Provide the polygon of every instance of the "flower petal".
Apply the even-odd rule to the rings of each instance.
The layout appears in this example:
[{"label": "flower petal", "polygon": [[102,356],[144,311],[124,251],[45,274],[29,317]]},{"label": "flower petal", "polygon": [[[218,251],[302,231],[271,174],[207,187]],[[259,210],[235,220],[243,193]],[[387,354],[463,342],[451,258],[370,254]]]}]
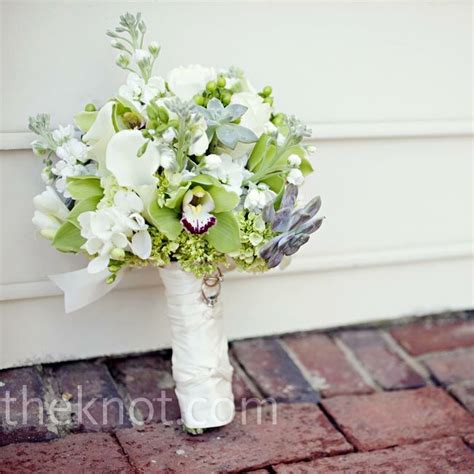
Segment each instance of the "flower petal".
[{"label": "flower petal", "polygon": [[154,175],[160,164],[158,149],[150,143],[145,152],[142,156],[138,157],[137,153],[139,149],[146,141],[139,130],[123,130],[115,135],[110,141],[107,147],[106,158],[106,164],[108,169],[115,177],[120,186],[135,188],[145,185],[156,185],[157,179]]},{"label": "flower petal", "polygon": [[106,269],[108,266],[110,259],[109,255],[100,255],[90,261],[87,268],[89,273],[98,273]]},{"label": "flower petal", "polygon": [[131,248],[132,252],[140,258],[144,260],[148,259],[150,257],[152,246],[151,236],[147,230],[141,230],[133,235],[131,243]]}]

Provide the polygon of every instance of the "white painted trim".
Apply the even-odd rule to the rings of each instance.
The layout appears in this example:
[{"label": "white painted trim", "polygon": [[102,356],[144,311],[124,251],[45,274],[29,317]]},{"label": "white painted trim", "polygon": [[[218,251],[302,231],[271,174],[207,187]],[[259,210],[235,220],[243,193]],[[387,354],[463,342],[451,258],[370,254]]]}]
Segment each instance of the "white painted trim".
[{"label": "white painted trim", "polygon": [[[226,277],[230,279],[253,278],[267,278],[289,274],[316,273],[364,268],[410,264],[446,260],[465,259],[474,257],[474,242],[461,242],[452,244],[394,249],[384,249],[376,251],[320,256],[314,256],[295,258],[290,267],[284,271],[274,270],[265,274],[254,275],[236,272],[229,273]],[[0,301],[20,300],[56,296],[61,296],[61,292],[53,283],[47,280],[29,282],[15,283],[0,285]],[[122,289],[152,287],[159,284],[158,273],[153,267],[132,271],[118,288]]]},{"label": "white painted trim", "polygon": [[[435,120],[423,121],[361,122],[344,123],[340,122],[328,123],[320,123],[314,122],[309,125],[313,133],[309,141],[352,139],[367,139],[392,138],[446,136],[469,136],[474,134],[474,121],[467,120]],[[36,138],[34,133],[24,131],[22,132],[0,132],[0,150],[20,150],[29,149],[32,141]]]}]

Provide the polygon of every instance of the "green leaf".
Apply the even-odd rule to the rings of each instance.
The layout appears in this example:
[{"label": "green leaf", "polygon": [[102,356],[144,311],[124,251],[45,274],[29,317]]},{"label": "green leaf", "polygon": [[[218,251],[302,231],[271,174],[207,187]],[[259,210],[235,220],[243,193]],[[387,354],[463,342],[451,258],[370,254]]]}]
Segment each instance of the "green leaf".
[{"label": "green leaf", "polygon": [[71,211],[68,216],[68,222],[69,222],[79,228],[79,225],[77,219],[82,213],[90,211],[95,211],[97,208],[97,206],[101,199],[101,196],[93,196],[86,199],[77,202],[74,207]]},{"label": "green leaf", "polygon": [[78,176],[76,177],[71,177],[67,178],[67,188],[72,197],[76,200],[82,200],[87,199],[91,197],[98,196],[103,197],[103,190],[100,184],[100,178],[93,176]]},{"label": "green leaf", "polygon": [[149,207],[148,212],[152,224],[169,239],[174,240],[176,239],[183,229],[179,218],[179,214],[174,210],[166,207],[160,208],[155,200]]},{"label": "green leaf", "polygon": [[165,206],[171,209],[180,209],[181,207],[182,201],[185,194],[189,188],[190,187],[190,183],[187,184],[187,185],[179,187],[174,193],[172,197],[171,197],[165,202]]},{"label": "green leaf", "polygon": [[82,111],[75,115],[73,120],[76,126],[84,133],[88,131],[92,126],[95,121],[99,111],[88,112],[86,111]]},{"label": "green leaf", "polygon": [[221,184],[218,179],[214,177],[209,175],[202,174],[195,177],[190,180],[191,182],[203,185],[215,185],[217,186],[222,185]]},{"label": "green leaf", "polygon": [[234,192],[226,190],[223,186],[212,186],[207,190],[213,198],[215,206],[213,213],[217,213],[226,212],[233,210],[238,204],[240,200],[239,196]]},{"label": "green leaf", "polygon": [[262,135],[257,142],[251,154],[247,164],[247,168],[251,171],[256,171],[263,158],[267,152],[269,145],[271,144],[272,138],[270,135]]},{"label": "green leaf", "polygon": [[310,174],[314,171],[312,165],[309,160],[306,157],[302,157],[301,166],[300,164],[300,169],[303,175],[306,176]]},{"label": "green leaf", "polygon": [[277,176],[272,176],[262,180],[262,182],[268,185],[272,191],[273,191],[277,194],[279,194],[283,188],[285,183],[285,178],[281,176],[275,175]]},{"label": "green leaf", "polygon": [[69,222],[65,222],[58,230],[54,238],[52,243],[55,248],[60,251],[65,252],[72,252],[76,253],[80,251],[80,248],[86,241],[80,234],[79,228]]},{"label": "green leaf", "polygon": [[240,246],[240,237],[239,226],[236,217],[230,212],[226,212],[224,213],[216,213],[215,215],[217,222],[214,226],[209,229],[205,236],[209,243],[217,250],[223,253],[230,253],[238,250]]}]

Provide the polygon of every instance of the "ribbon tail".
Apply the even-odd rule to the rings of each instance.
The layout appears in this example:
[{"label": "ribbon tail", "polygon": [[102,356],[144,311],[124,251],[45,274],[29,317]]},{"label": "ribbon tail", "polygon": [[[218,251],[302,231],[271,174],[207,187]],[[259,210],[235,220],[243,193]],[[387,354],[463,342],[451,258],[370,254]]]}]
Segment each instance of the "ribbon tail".
[{"label": "ribbon tail", "polygon": [[64,292],[65,312],[68,313],[78,310],[99,299],[111,291],[120,281],[122,277],[121,271],[117,276],[114,282],[110,284],[106,282],[107,278],[111,275],[108,269],[98,273],[90,274],[85,267],[84,269],[66,273],[51,275],[48,277]]}]

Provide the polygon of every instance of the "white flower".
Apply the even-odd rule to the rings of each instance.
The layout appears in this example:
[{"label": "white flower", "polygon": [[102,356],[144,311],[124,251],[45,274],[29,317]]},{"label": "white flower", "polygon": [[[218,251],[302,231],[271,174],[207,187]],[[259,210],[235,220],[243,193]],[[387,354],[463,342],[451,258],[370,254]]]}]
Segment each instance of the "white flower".
[{"label": "white flower", "polygon": [[288,162],[291,167],[295,167],[296,168],[300,166],[301,164],[301,157],[295,154],[291,154],[288,158]]},{"label": "white flower", "polygon": [[160,156],[157,147],[150,143],[142,156],[138,157],[136,152],[147,142],[139,130],[123,130],[114,135],[107,146],[106,157],[106,164],[107,168],[115,177],[120,186],[133,188],[138,186],[156,184],[157,179],[154,175],[160,165]]},{"label": "white flower", "polygon": [[52,187],[47,186],[45,191],[34,197],[33,202],[36,209],[32,221],[39,229],[42,236],[49,239],[53,239],[58,229],[65,221],[69,215],[69,211]]},{"label": "white flower", "polygon": [[176,137],[176,132],[174,128],[172,127],[168,127],[163,133],[161,137],[165,143],[171,143]]},{"label": "white flower", "polygon": [[270,121],[266,123],[263,128],[263,133],[273,135],[278,133],[278,128]]},{"label": "white flower", "polygon": [[193,126],[192,133],[191,144],[188,151],[188,155],[194,155],[199,156],[204,154],[207,150],[209,146],[209,140],[206,132],[207,124],[204,117],[200,117],[199,121]]},{"label": "white flower", "polygon": [[282,133],[278,133],[277,138],[277,145],[281,147],[282,146],[283,146],[286,140],[286,138]]},{"label": "white flower", "polygon": [[158,149],[160,157],[160,165],[166,170],[175,168],[176,162],[176,154],[173,149],[166,145],[158,145]]},{"label": "white flower", "polygon": [[299,169],[295,168],[291,169],[288,175],[287,180],[289,183],[299,186],[303,184],[304,182],[304,177],[302,173]]},{"label": "white flower", "polygon": [[207,165],[207,156],[205,162],[205,169],[206,173],[219,179],[224,185],[224,187],[230,191],[234,192],[240,197],[242,190],[241,188],[243,180],[247,178],[250,174],[250,172],[244,168],[247,160],[246,157],[239,159],[233,159],[229,154],[223,154],[221,155],[208,155],[215,157],[210,160],[216,162],[215,156],[219,156],[221,162],[219,166],[214,168],[209,168]]},{"label": "white flower", "polygon": [[65,142],[72,139],[74,136],[74,129],[72,125],[68,125],[64,127],[60,125],[59,125],[58,129],[53,131],[52,134],[53,139],[56,143],[56,144],[60,145]]},{"label": "white flower", "polygon": [[87,145],[76,139],[72,138],[64,143],[56,149],[56,154],[60,159],[65,161],[71,164],[75,164],[78,162],[83,162],[87,161],[88,149]]},{"label": "white flower", "polygon": [[222,160],[219,155],[215,154],[211,154],[207,156],[206,156],[204,161],[206,169],[211,170],[217,170],[222,164]]},{"label": "white flower", "polygon": [[265,103],[259,95],[251,92],[241,92],[239,93],[233,94],[231,101],[233,103],[239,104],[247,107],[248,109],[241,118],[240,125],[250,129],[259,137],[264,133],[265,125],[269,122],[272,109],[270,105]]},{"label": "white flower", "polygon": [[134,52],[133,57],[137,64],[152,60],[152,56],[150,52],[150,51],[142,49],[136,49]]},{"label": "white flower", "polygon": [[59,160],[51,170],[53,174],[57,176],[55,183],[56,189],[67,198],[71,197],[70,193],[67,190],[67,178],[70,177],[88,175],[96,175],[97,173],[96,165],[92,163],[85,165],[79,163],[77,164],[72,164],[64,160]]},{"label": "white flower", "polygon": [[149,258],[152,246],[151,237],[147,229],[148,227],[141,213],[144,207],[143,203],[136,193],[120,190],[115,194],[113,206],[83,213],[77,218],[81,228],[81,235],[87,240],[83,247],[89,255],[97,255],[89,262],[88,269],[89,273],[97,273],[106,269],[110,261],[111,255],[121,254],[121,251],[129,250],[140,258],[145,259]]},{"label": "white flower", "polygon": [[170,90],[181,99],[185,101],[192,99],[193,96],[201,92],[205,89],[207,83],[216,79],[217,75],[215,69],[206,67],[199,65],[191,65],[186,67],[177,67],[169,72],[167,80]]},{"label": "white flower", "polygon": [[[121,86],[119,89],[118,95],[131,103],[140,113],[144,112],[147,104],[154,99],[160,96],[166,89],[163,78],[155,76],[150,78],[146,84],[144,79],[139,76],[135,73],[130,73],[127,78],[126,84]],[[150,52],[145,51],[149,56]]]},{"label": "white flower", "polygon": [[251,186],[245,198],[244,203],[244,207],[250,211],[256,213],[260,213],[263,208],[270,202],[274,199],[276,195],[273,191],[269,189],[268,185],[261,183],[258,186],[254,185]]},{"label": "white flower", "polygon": [[112,102],[107,102],[100,110],[92,126],[86,134],[82,138],[83,141],[89,145],[89,157],[97,162],[98,164],[99,173],[103,176],[107,174],[105,163],[106,149],[110,140],[116,133],[113,125],[112,114],[114,103]]},{"label": "white flower", "polygon": [[201,187],[198,186],[188,191],[184,195],[182,207],[183,212],[181,222],[188,232],[195,234],[202,234],[208,231],[210,227],[216,224],[216,217],[209,213],[215,208],[214,202],[210,194]]}]

